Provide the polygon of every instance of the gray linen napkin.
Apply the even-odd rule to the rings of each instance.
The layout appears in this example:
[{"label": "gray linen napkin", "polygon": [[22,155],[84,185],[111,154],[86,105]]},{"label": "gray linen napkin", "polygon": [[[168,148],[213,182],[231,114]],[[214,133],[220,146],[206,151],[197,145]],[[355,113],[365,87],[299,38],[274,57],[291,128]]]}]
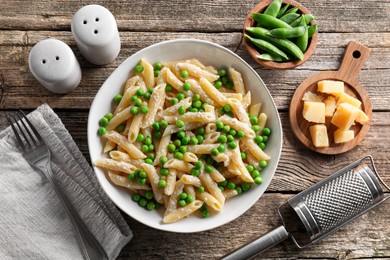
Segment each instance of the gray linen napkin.
[{"label": "gray linen napkin", "polygon": [[[42,173],[34,170],[23,157],[12,131],[9,127],[0,133],[0,259],[82,259],[71,224],[60,202],[51,186]],[[111,259],[115,259],[123,248],[132,238],[131,231],[117,209],[101,188],[93,171],[81,153],[70,135],[58,117],[48,105],[42,105],[28,116],[47,142],[52,153],[52,170],[58,181],[64,190],[68,198],[79,213],[85,223],[100,242]]]}]

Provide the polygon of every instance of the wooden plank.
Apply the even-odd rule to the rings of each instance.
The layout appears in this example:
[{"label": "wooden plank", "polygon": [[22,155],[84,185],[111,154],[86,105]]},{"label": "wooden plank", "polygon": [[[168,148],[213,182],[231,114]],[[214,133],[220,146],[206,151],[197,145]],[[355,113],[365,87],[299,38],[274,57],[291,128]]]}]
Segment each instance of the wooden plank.
[{"label": "wooden plank", "polygon": [[[153,229],[135,221],[129,217],[125,217],[134,234],[134,238],[122,251],[118,259],[218,259],[236,248],[253,240],[281,224],[277,212],[277,208],[293,195],[292,194],[266,193],[254,206],[239,218],[221,227],[208,231],[192,234],[180,234],[160,231]],[[347,259],[367,257],[390,257],[389,223],[390,219],[390,213],[386,205],[381,205],[360,218],[319,242],[303,250],[296,249],[291,240],[287,240],[253,259],[273,259],[277,258],[300,259]],[[165,241],[160,243],[156,241]]]},{"label": "wooden plank", "polygon": [[[153,31],[193,31],[214,32],[241,31],[247,13],[260,2],[256,0],[248,1],[221,0],[215,1],[206,0],[196,1],[148,1],[124,1],[119,6],[116,2],[104,1],[96,1],[106,7],[114,14],[120,30]],[[327,1],[325,0],[317,1],[303,0],[299,2],[308,8],[317,18],[320,23],[320,32],[384,32],[389,30],[388,15],[390,11],[390,5],[389,1],[353,0],[344,3],[336,0]],[[81,7],[90,3],[84,1],[55,1],[45,0],[35,1],[31,0],[25,1],[20,0],[16,1],[7,0],[1,2],[0,29],[33,30],[70,30],[71,17]]]},{"label": "wooden plank", "polygon": [[[336,70],[339,66],[348,37],[337,37],[341,34],[323,34],[323,45],[318,45],[314,54],[307,62],[297,69],[284,71],[273,71],[261,68],[246,52],[241,42],[242,33],[220,33],[216,34],[198,33],[132,33],[127,32],[122,34],[122,51],[116,60],[106,66],[100,67],[98,71],[95,66],[86,62],[77,49],[70,33],[56,32],[21,32],[15,31],[15,37],[11,37],[12,32],[0,37],[0,53],[9,53],[9,55],[0,55],[0,88],[3,94],[0,105],[4,108],[33,108],[44,102],[49,103],[52,107],[59,108],[88,109],[98,89],[114,69],[129,56],[140,49],[163,40],[178,38],[192,38],[208,40],[218,43],[234,51],[248,62],[260,75],[269,89],[279,109],[285,110],[288,108],[290,99],[295,89],[303,79],[318,71],[327,70]],[[54,95],[42,87],[33,77],[28,69],[28,54],[35,42],[48,37],[55,37],[64,41],[70,45],[74,51],[83,68],[83,77],[79,87],[67,95]],[[390,56],[390,33],[381,34],[373,33],[356,34],[356,38],[368,46],[375,46],[375,41],[379,43],[379,48],[372,48],[372,53],[360,75],[359,79],[370,95],[374,110],[381,110],[390,108],[390,90],[387,78],[390,68],[390,62],[382,57]],[[334,41],[334,48],[330,48],[330,42]]]},{"label": "wooden plank", "polygon": [[[373,121],[369,132],[360,144],[355,148],[347,153],[336,156],[332,156],[317,154],[301,145],[292,133],[288,120],[288,116],[286,112],[280,112],[283,129],[283,145],[281,157],[276,173],[268,189],[271,192],[297,192],[307,188],[333,173],[358,159],[371,154],[375,160],[378,171],[385,181],[390,184],[390,161],[388,157],[390,153],[390,135],[387,133],[390,125],[390,119],[389,112],[377,112],[373,114]],[[87,140],[87,131],[88,111],[66,111],[60,110],[57,113],[81,150],[85,157],[89,160],[89,156]],[[0,129],[5,128],[8,124],[4,116],[0,117]]]}]

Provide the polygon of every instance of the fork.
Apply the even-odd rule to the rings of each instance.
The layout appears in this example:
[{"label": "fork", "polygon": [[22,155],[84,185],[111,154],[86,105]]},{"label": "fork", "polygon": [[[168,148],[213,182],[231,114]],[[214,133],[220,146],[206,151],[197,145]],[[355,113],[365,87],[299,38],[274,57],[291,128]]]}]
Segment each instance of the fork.
[{"label": "fork", "polygon": [[65,210],[71,222],[76,235],[77,241],[83,255],[86,260],[104,260],[109,258],[103,248],[83,222],[71,204],[67,199],[61,188],[55,179],[50,166],[51,156],[50,151],[40,134],[22,111],[19,111],[22,113],[8,114],[6,113],[7,120],[10,124],[19,144],[23,151],[22,155],[32,167],[42,171],[53,187]]}]

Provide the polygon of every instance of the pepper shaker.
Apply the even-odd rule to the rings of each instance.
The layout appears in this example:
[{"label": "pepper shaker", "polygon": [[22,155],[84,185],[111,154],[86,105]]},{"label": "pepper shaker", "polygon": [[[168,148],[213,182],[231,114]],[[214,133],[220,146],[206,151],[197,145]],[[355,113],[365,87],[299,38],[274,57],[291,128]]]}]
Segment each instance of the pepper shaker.
[{"label": "pepper shaker", "polygon": [[82,55],[90,62],[97,65],[104,65],[110,63],[118,56],[120,49],[120,40],[116,20],[110,11],[104,7],[99,5],[87,5],[78,10],[72,18],[71,30],[74,38]]}]

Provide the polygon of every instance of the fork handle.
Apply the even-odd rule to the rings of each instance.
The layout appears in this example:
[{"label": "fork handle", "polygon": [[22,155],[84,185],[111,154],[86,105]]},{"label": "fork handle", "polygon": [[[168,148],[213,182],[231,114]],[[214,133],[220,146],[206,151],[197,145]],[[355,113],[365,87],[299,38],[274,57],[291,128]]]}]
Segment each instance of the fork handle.
[{"label": "fork handle", "polygon": [[62,189],[54,178],[50,165],[50,161],[45,165],[38,167],[45,175],[49,181],[52,185],[66,212],[72,224],[74,230],[76,234],[77,241],[84,257],[87,260],[104,260],[109,259],[105,251],[100,244],[93,235],[83,222],[78,214],[70,203],[65,196]]}]

